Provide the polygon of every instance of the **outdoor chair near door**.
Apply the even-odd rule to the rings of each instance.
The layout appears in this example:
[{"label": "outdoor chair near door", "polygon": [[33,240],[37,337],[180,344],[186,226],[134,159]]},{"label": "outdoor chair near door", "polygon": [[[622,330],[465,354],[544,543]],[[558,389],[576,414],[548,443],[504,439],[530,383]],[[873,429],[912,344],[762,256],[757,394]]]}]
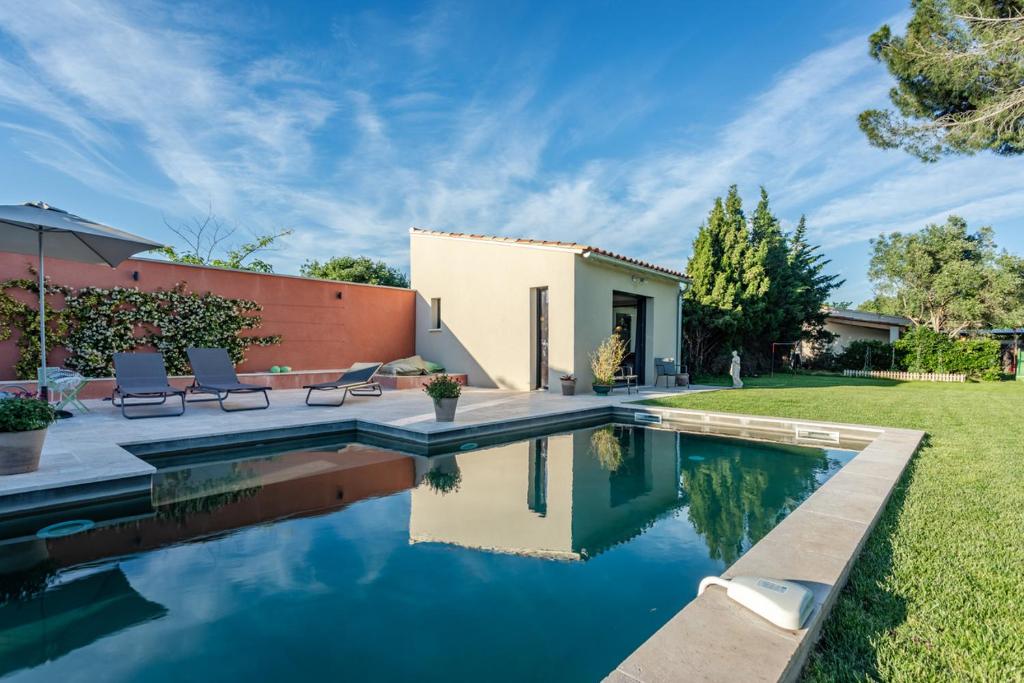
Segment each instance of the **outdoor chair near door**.
[{"label": "outdoor chair near door", "polygon": [[[272,387],[240,382],[226,349],[222,348],[207,348],[203,349],[189,348],[187,353],[195,380],[188,390],[195,394],[213,394],[215,398],[201,399],[190,399],[192,403],[215,401],[219,403],[222,410],[232,412],[267,409],[270,404],[268,392]],[[244,395],[262,393],[264,405],[237,407],[227,407],[224,400],[233,395]]]},{"label": "outdoor chair near door", "polygon": [[[349,394],[356,396],[382,396],[382,386],[373,379],[384,363],[379,362],[367,362],[354,364],[335,381],[308,385],[302,387],[307,389],[306,406],[341,406]],[[334,391],[341,390],[343,395],[338,403],[310,403],[310,397],[314,391]]]},{"label": "outdoor chair near door", "polygon": [[614,376],[615,386],[625,386],[628,395],[635,389],[639,392],[638,381],[638,376],[631,365],[621,365],[616,371]]},{"label": "outdoor chair near door", "polygon": [[674,358],[657,358],[655,361],[656,376],[655,387],[663,376],[666,378],[666,387],[670,386],[670,379],[674,383],[679,372],[679,367],[676,363]]},{"label": "outdoor chair near door", "polygon": [[[120,408],[123,416],[128,419],[180,416],[185,410],[185,390],[172,387],[169,383],[163,357],[160,353],[148,352],[137,352],[133,353],[113,353],[113,360],[115,371],[115,385],[111,397],[113,405]],[[180,410],[173,412],[165,412],[129,415],[126,409],[147,406],[164,405],[169,397],[178,397],[181,402]],[[135,400],[128,404],[128,399]]]}]

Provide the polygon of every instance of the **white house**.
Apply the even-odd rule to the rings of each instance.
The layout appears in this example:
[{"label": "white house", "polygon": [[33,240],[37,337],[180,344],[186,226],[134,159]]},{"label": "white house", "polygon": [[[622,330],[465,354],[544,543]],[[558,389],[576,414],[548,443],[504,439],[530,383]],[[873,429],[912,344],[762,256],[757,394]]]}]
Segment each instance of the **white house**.
[{"label": "white house", "polygon": [[411,287],[417,292],[416,345],[418,354],[444,365],[450,372],[466,372],[470,385],[525,390],[558,387],[560,374],[575,374],[582,388],[592,381],[588,356],[615,330],[628,343],[627,361],[644,385],[655,381],[654,358],[679,358],[681,345],[681,288],[686,279],[684,273],[589,246],[574,243],[465,234],[412,228],[410,232]]}]

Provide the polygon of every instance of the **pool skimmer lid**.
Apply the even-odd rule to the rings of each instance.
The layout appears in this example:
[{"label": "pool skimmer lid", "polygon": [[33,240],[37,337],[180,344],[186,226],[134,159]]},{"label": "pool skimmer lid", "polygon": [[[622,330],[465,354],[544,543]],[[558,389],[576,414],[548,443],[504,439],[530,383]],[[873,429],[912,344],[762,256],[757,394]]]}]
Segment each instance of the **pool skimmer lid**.
[{"label": "pool skimmer lid", "polygon": [[79,519],[81,520],[71,520],[58,523],[47,526],[37,531],[36,536],[42,539],[58,538],[72,535],[90,530],[96,525],[92,520]]},{"label": "pool skimmer lid", "polygon": [[466,442],[458,448],[462,451],[466,451],[476,449],[479,445],[475,442]]},{"label": "pool skimmer lid", "polygon": [[748,576],[737,576],[730,580],[717,577],[707,577],[700,582],[698,596],[702,594],[709,585],[717,585],[726,589],[728,597],[772,623],[784,629],[793,630],[800,629],[813,608],[813,593],[802,585],[790,581]]}]

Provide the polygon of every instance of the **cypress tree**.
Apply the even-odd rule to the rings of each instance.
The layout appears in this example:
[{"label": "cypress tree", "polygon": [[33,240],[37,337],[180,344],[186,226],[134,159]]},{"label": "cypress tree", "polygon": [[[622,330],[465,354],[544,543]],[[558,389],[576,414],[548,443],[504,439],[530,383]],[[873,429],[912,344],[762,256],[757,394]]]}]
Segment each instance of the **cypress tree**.
[{"label": "cypress tree", "polygon": [[825,268],[832,262],[820,253],[820,247],[809,243],[807,239],[806,217],[802,215],[795,230],[789,240],[789,261],[793,280],[792,297],[797,308],[802,330],[801,338],[808,340],[819,346],[831,341],[832,335],[824,330],[827,314],[825,307],[833,290],[843,285],[845,281],[838,276],[825,273]]},{"label": "cypress tree", "polygon": [[684,332],[691,363],[695,372],[706,372],[712,356],[721,346],[731,343],[736,339],[742,319],[742,275],[746,238],[736,227],[742,224],[742,209],[733,187],[726,201],[718,196],[707,218],[702,225],[693,243],[693,253],[686,268],[691,281],[684,294]]},{"label": "cypress tree", "polygon": [[752,338],[761,341],[753,351],[759,355],[769,353],[771,343],[775,341],[792,341],[799,332],[800,316],[792,300],[793,276],[789,260],[787,241],[777,217],[772,214],[766,189],[762,185],[759,203],[751,219],[751,240],[755,248],[758,260],[764,273],[763,294],[760,298],[759,317],[753,323]]},{"label": "cypress tree", "polygon": [[748,224],[738,191],[734,184],[724,199],[719,196],[693,242],[693,254],[687,266],[691,282],[684,295],[684,334],[692,370],[697,373],[721,370],[730,351],[736,349],[744,353],[746,367],[755,368],[767,365],[772,342],[824,338],[823,327],[826,313],[822,310],[832,290],[843,284],[839,277],[823,273],[829,262],[819,252],[819,247],[808,244],[806,222],[803,217],[792,235],[785,234],[777,217],[772,214],[767,192],[762,186],[760,201]]}]

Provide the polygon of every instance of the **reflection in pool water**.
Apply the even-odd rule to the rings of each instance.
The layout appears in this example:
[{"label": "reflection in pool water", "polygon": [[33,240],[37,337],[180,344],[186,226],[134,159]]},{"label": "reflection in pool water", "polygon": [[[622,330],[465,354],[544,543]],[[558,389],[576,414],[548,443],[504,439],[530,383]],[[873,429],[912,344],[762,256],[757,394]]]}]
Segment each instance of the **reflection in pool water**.
[{"label": "reflection in pool water", "polygon": [[15,680],[257,680],[333,678],[480,680],[594,680],[602,677],[693,597],[700,577],[721,572],[801,502],[853,454],[688,435],[631,426],[609,425],[429,458],[355,443],[281,453],[170,462],[155,478],[151,508],[131,518],[101,522],[92,530],[63,538],[11,540],[0,547],[0,672]]}]

